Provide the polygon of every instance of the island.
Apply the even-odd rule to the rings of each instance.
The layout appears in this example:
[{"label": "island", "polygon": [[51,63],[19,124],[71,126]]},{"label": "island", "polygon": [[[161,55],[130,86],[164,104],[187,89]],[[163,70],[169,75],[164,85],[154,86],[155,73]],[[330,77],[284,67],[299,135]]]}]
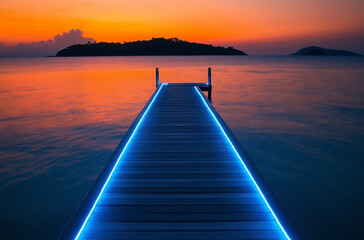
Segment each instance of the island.
[{"label": "island", "polygon": [[309,46],[311,47],[306,47],[301,49],[292,55],[309,56],[361,56],[361,55],[350,51],[344,50],[342,50],[328,49],[316,46]]},{"label": "island", "polygon": [[78,44],[67,47],[62,50],[57,52],[56,56],[59,57],[88,56],[150,56],[173,55],[248,55],[244,52],[228,46],[227,48],[218,46],[217,47],[210,45],[185,41],[175,38],[171,38],[167,39],[163,38],[153,38],[150,40],[144,40],[131,42],[117,43],[110,43],[104,42],[96,43]]}]

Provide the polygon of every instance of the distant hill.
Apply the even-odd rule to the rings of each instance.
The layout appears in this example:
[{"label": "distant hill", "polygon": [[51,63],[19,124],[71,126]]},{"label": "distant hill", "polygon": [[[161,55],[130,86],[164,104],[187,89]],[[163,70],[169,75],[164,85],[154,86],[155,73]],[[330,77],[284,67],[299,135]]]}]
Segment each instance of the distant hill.
[{"label": "distant hill", "polygon": [[361,56],[361,55],[356,53],[344,50],[340,50],[328,49],[315,46],[312,46],[304,48],[291,55],[301,55],[320,56]]},{"label": "distant hill", "polygon": [[226,48],[222,47],[215,47],[211,45],[183,41],[176,38],[164,39],[166,38],[155,38],[148,40],[119,43],[109,43],[103,42],[97,43],[79,44],[70,46],[56,53],[56,57],[71,56],[141,56],[164,55],[247,55],[242,51],[230,47]]}]

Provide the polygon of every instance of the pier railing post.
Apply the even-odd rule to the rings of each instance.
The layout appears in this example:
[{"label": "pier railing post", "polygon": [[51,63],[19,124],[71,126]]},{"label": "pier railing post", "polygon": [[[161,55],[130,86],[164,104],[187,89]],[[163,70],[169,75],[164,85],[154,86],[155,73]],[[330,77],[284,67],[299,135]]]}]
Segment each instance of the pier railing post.
[{"label": "pier railing post", "polygon": [[156,89],[159,85],[159,68],[156,68]]},{"label": "pier railing post", "polygon": [[207,89],[208,93],[208,98],[211,103],[212,101],[212,96],[211,91],[212,93],[211,77],[211,67],[208,67],[208,91]]},{"label": "pier railing post", "polygon": [[208,85],[211,86],[211,67],[208,67]]}]

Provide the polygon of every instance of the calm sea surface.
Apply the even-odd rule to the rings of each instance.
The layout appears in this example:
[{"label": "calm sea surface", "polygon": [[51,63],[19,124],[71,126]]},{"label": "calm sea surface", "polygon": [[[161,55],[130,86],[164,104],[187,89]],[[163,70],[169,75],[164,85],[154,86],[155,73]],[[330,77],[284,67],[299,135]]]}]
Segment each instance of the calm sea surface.
[{"label": "calm sea surface", "polygon": [[214,56],[210,57],[117,57],[0,59],[0,239],[57,239],[136,116],[155,90],[154,68],[159,66],[161,82],[205,82],[207,78],[207,66],[212,67],[213,77],[213,104],[240,141],[308,239],[357,239],[363,237],[364,190],[364,57],[285,57]]}]

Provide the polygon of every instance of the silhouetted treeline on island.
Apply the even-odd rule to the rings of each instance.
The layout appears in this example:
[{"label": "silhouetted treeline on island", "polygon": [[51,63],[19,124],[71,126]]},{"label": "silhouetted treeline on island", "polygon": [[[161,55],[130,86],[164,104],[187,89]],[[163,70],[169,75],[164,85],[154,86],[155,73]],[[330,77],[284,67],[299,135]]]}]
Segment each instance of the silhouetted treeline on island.
[{"label": "silhouetted treeline on island", "polygon": [[72,45],[56,53],[56,56],[129,56],[168,55],[247,55],[242,51],[230,47],[226,48],[222,47],[217,47],[210,45],[185,41],[174,38],[167,39],[163,38],[152,38],[154,39],[141,41],[118,43],[110,43],[104,42]]},{"label": "silhouetted treeline on island", "polygon": [[309,46],[311,47],[306,47],[301,49],[292,55],[312,56],[361,56],[361,55],[350,51],[344,50],[329,49],[316,46]]}]

